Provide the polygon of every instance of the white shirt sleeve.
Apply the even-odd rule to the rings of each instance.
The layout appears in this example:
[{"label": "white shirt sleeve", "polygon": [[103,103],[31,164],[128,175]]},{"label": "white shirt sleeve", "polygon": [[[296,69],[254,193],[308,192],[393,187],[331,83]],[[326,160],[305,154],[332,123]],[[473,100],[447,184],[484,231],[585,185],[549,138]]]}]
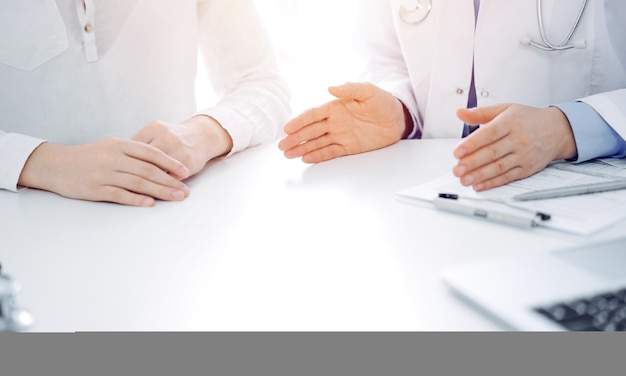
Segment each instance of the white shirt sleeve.
[{"label": "white shirt sleeve", "polygon": [[221,98],[217,104],[199,112],[217,120],[227,131],[233,140],[233,148],[229,155],[251,146],[276,140],[290,115],[289,103],[291,95],[286,83],[279,73],[277,59],[269,37],[258,16],[253,0],[219,0],[207,1],[199,0],[198,5],[198,23],[200,48],[207,66],[209,79],[215,92]]},{"label": "white shirt sleeve", "polygon": [[6,133],[0,130],[0,189],[4,189],[16,192],[18,189],[18,181],[23,168],[29,157],[32,153],[44,140],[24,135],[12,133]]}]

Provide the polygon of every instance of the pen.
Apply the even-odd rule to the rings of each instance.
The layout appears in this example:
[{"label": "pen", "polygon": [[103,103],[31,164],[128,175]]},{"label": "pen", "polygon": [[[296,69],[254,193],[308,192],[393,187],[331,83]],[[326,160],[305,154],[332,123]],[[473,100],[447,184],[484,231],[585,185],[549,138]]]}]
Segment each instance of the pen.
[{"label": "pen", "polygon": [[444,197],[441,195],[434,199],[433,203],[438,209],[459,214],[482,218],[493,221],[525,228],[535,227],[539,225],[537,220],[542,218],[537,213],[515,213],[502,211],[491,209],[484,209],[469,205],[464,204],[458,201],[458,197],[449,197],[454,195]]},{"label": "pen", "polygon": [[[483,197],[478,198],[476,197],[461,197],[466,200],[485,201],[492,202],[498,204],[504,205],[515,209],[525,211],[531,213],[542,221],[546,221],[551,219],[551,215],[545,212],[535,211],[531,209],[522,207],[515,205],[508,201],[496,199],[492,199]],[[457,199],[461,198],[458,194],[450,193],[439,193],[438,196],[440,198],[457,200]]]},{"label": "pen", "polygon": [[568,186],[521,193],[513,197],[514,200],[521,201],[537,200],[544,199],[561,197],[594,193],[623,189],[626,189],[626,179],[622,180],[618,180],[582,185]]}]

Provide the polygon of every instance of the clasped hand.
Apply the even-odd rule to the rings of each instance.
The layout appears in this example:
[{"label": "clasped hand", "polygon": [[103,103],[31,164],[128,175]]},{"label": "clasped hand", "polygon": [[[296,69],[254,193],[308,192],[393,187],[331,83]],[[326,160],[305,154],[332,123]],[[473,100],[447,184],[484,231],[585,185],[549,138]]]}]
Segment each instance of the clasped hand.
[{"label": "clasped hand", "polygon": [[43,143],[32,153],[22,171],[19,181],[20,185],[51,191],[67,197],[92,201],[105,201],[134,206],[153,206],[155,199],[167,201],[180,201],[189,196],[190,190],[183,180],[200,171],[209,159],[227,152],[232,148],[232,141],[225,130],[215,121],[205,116],[197,116],[180,124],[153,122],[141,129],[131,140],[112,138],[82,145],[68,146],[50,143]]}]

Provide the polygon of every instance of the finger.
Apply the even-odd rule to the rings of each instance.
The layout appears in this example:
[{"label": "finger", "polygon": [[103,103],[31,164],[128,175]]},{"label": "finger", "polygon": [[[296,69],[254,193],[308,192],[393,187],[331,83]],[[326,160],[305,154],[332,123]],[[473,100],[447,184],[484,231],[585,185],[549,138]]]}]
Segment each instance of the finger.
[{"label": "finger", "polygon": [[329,113],[329,106],[333,104],[331,102],[321,106],[310,109],[304,112],[291,120],[285,125],[283,129],[286,134],[292,134],[307,126],[318,122],[323,120],[327,118]]},{"label": "finger", "polygon": [[300,157],[318,150],[328,146],[333,143],[331,135],[323,135],[323,136],[313,139],[297,146],[285,152],[285,156],[290,159]]},{"label": "finger", "polygon": [[455,158],[460,159],[477,152],[479,150],[500,140],[509,135],[510,129],[508,125],[501,122],[492,121],[484,125],[464,139],[455,147],[453,153]]},{"label": "finger", "polygon": [[145,126],[131,138],[131,140],[148,144],[156,148],[185,165],[187,165],[183,159],[186,155],[177,155],[181,153],[177,153],[180,149],[177,145],[179,141],[169,130],[166,125],[166,124],[160,121],[154,121]]},{"label": "finger", "polygon": [[180,201],[187,197],[189,193],[188,189],[181,188],[177,189],[159,184],[139,176],[127,173],[121,173],[115,175],[111,180],[108,185],[116,187],[141,195],[147,196],[166,201]]},{"label": "finger", "polygon": [[344,147],[340,145],[336,144],[332,144],[328,146],[321,149],[316,150],[310,153],[303,156],[302,161],[306,163],[317,163],[327,161],[338,157],[347,155],[348,154]]},{"label": "finger", "polygon": [[475,186],[490,180],[496,177],[507,173],[511,170],[513,170],[519,167],[521,169],[520,162],[516,154],[509,154],[492,162],[480,167],[460,177],[461,184],[468,186]]},{"label": "finger", "polygon": [[328,121],[324,120],[309,125],[290,135],[281,140],[278,145],[280,150],[285,151],[289,150],[303,143],[317,138],[329,132],[329,125]]},{"label": "finger", "polygon": [[292,134],[294,135],[289,135],[285,137],[281,140],[279,141],[278,146],[279,150],[285,152],[291,149],[299,144],[298,137],[296,134]]},{"label": "finger", "polygon": [[181,179],[184,179],[190,176],[190,170],[182,163],[173,158],[154,146],[149,145],[137,142],[126,143],[124,151],[127,156],[141,160],[152,164],[164,171],[168,172]]},{"label": "finger", "polygon": [[102,193],[101,198],[97,201],[102,201],[111,202],[124,205],[140,207],[149,207],[153,206],[155,202],[154,198],[140,194],[128,191],[128,190],[113,186],[107,186],[102,188]]},{"label": "finger", "polygon": [[503,138],[472,153],[460,159],[457,164],[453,169],[453,174],[458,177],[460,177],[480,167],[499,160],[506,155],[512,152],[513,148],[508,141],[509,138]]},{"label": "finger", "polygon": [[523,169],[520,167],[515,167],[502,174],[477,184],[473,185],[473,189],[478,192],[483,191],[505,185],[511,182],[524,178]]},{"label": "finger", "polygon": [[121,168],[116,169],[120,172],[130,174],[145,179],[162,186],[177,190],[188,190],[188,187],[181,181],[151,163],[136,159],[127,159]]},{"label": "finger", "polygon": [[459,108],[456,113],[458,118],[465,123],[469,125],[476,125],[488,123],[501,113],[511,106],[510,104],[498,104],[498,105],[470,108]]},{"label": "finger", "polygon": [[166,125],[161,121],[152,121],[140,129],[136,134],[131,137],[131,140],[136,141],[147,143],[149,144],[157,138],[158,138],[158,135],[167,130]]},{"label": "finger", "polygon": [[348,83],[338,86],[333,86],[328,88],[329,92],[336,97],[340,99],[353,99],[359,101],[365,101],[369,99],[375,95],[378,88],[374,85],[370,83]]},{"label": "finger", "polygon": [[131,140],[148,144],[154,140],[154,132],[150,129],[147,127],[143,127],[145,128],[140,129],[136,134],[131,137]]}]

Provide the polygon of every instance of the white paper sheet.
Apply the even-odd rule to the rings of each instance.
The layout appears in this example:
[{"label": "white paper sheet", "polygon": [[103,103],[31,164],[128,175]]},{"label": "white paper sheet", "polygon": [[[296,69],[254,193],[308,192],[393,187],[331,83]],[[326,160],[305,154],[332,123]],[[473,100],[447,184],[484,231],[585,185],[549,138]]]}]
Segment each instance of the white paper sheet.
[{"label": "white paper sheet", "polygon": [[[530,177],[496,188],[482,192],[476,192],[470,187],[463,187],[457,178],[450,173],[438,179],[398,192],[399,196],[413,201],[431,202],[441,193],[457,194],[461,198],[475,200],[483,200],[491,206],[493,201],[501,202],[503,206],[512,206],[550,214],[552,219],[542,222],[542,227],[583,235],[589,235],[626,218],[626,189],[590,194],[531,201],[517,201],[512,199],[516,194],[543,189],[591,183],[626,178],[626,170],[622,161],[616,161],[614,164],[605,160],[596,160],[579,164],[573,164],[562,162],[552,164],[542,171]],[[480,206],[480,201],[475,202]]]}]

